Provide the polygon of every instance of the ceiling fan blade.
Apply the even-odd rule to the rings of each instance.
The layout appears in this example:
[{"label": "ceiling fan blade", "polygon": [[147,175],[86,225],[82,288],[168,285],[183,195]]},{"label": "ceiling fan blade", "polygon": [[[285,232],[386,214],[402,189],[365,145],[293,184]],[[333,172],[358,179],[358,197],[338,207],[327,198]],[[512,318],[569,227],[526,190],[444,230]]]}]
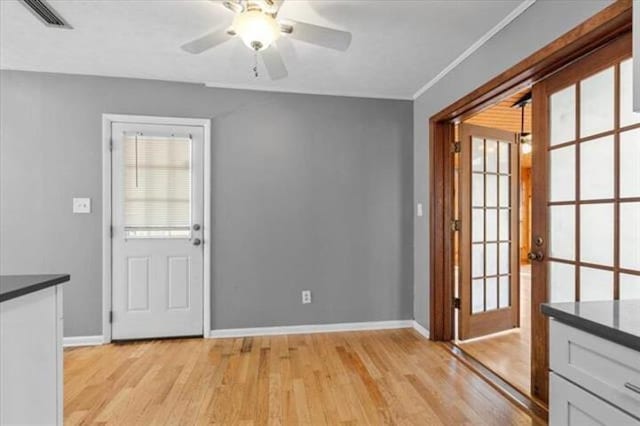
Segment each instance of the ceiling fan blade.
[{"label": "ceiling fan blade", "polygon": [[264,5],[263,6],[263,10],[268,13],[275,15],[277,15],[281,7],[284,0],[263,0]]},{"label": "ceiling fan blade", "polygon": [[351,42],[352,36],[350,32],[342,31],[293,20],[286,19],[286,22],[291,24],[292,28],[289,36],[294,39],[324,47],[346,52]]},{"label": "ceiling fan blade", "polygon": [[233,36],[225,29],[223,30],[216,30],[183,45],[180,47],[185,51],[194,54],[198,54],[203,52],[227,41]]},{"label": "ceiling fan blade", "polygon": [[228,10],[234,13],[242,13],[245,9],[244,5],[240,2],[236,0],[223,0],[221,3],[222,6]]},{"label": "ceiling fan blade", "polygon": [[272,80],[278,80],[284,78],[288,76],[288,72],[285,65],[280,53],[275,45],[271,45],[270,47],[260,52],[262,58],[265,66],[269,75]]}]

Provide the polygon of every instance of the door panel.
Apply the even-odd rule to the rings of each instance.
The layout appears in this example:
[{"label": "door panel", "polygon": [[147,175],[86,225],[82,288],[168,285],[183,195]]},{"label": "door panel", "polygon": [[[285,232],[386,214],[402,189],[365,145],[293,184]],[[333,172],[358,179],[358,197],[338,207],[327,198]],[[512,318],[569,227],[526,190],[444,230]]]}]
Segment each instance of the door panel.
[{"label": "door panel", "polygon": [[188,126],[113,123],[112,128],[113,147],[112,151],[113,261],[112,305],[113,309],[112,339],[126,339],[198,335],[203,333],[203,247],[201,243],[203,212],[203,128]]},{"label": "door panel", "polygon": [[129,257],[127,268],[127,311],[149,311],[149,257]]},{"label": "door panel", "polygon": [[461,141],[459,202],[461,223],[460,240],[460,292],[459,329],[458,336],[460,340],[476,337],[512,328],[518,325],[519,302],[518,298],[519,278],[518,251],[518,191],[519,165],[516,135],[505,131],[466,124],[461,124],[460,129]]},{"label": "door panel", "polygon": [[533,138],[534,142],[533,163],[534,188],[533,239],[540,238],[543,243],[533,249],[545,256],[532,264],[533,305],[532,336],[532,392],[537,397],[546,401],[548,389],[548,322],[539,312],[539,303],[608,300],[640,294],[640,234],[636,207],[639,203],[640,183],[640,149],[636,150],[639,133],[638,116],[632,113],[629,97],[631,84],[630,64],[631,36],[625,35],[577,61],[570,66],[533,86]]},{"label": "door panel", "polygon": [[189,299],[190,267],[190,261],[189,257],[179,256],[181,257],[168,257],[168,264],[169,287],[168,292],[168,309],[188,309],[190,301]]}]

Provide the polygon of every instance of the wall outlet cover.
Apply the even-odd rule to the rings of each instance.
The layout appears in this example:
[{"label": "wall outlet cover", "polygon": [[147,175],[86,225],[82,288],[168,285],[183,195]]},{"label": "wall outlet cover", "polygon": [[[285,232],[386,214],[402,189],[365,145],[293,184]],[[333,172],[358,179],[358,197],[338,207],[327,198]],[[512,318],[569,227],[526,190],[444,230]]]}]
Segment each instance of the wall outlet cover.
[{"label": "wall outlet cover", "polygon": [[302,291],[302,303],[305,304],[310,304],[311,302],[311,291],[307,290],[303,290],[305,291]]},{"label": "wall outlet cover", "polygon": [[91,199],[89,198],[73,198],[73,213],[86,214],[91,213]]}]

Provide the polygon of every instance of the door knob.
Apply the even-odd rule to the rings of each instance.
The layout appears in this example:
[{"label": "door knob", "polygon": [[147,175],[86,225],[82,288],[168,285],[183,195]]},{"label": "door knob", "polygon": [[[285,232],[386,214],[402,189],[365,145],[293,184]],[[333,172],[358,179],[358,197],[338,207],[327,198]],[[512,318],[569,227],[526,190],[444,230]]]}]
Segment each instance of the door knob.
[{"label": "door knob", "polygon": [[529,252],[527,256],[530,261],[541,261],[544,259],[544,255],[542,252],[538,251],[539,252]]},{"label": "door knob", "polygon": [[199,239],[197,238],[193,240],[193,244],[194,246],[198,246],[203,242]]}]

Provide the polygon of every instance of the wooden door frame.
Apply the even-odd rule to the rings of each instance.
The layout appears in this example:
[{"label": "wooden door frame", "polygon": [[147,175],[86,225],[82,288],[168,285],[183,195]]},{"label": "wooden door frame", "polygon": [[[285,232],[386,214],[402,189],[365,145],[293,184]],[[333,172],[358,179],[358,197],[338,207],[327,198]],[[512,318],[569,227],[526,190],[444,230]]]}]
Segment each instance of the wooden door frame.
[{"label": "wooden door frame", "polygon": [[[454,162],[455,154],[453,149],[455,124],[550,75],[590,52],[604,45],[630,30],[632,26],[632,0],[619,0],[565,34],[433,116],[429,119],[430,219],[429,263],[430,267],[430,339],[437,341],[448,341],[454,338],[454,241],[455,234],[451,230],[451,222],[454,218]],[[545,403],[548,399],[548,354],[546,350],[532,350],[532,395]],[[537,329],[546,348],[548,322],[538,310],[533,310],[531,317],[532,331]],[[532,288],[532,292],[546,292],[546,289]],[[532,349],[540,345],[532,344]]]}]

